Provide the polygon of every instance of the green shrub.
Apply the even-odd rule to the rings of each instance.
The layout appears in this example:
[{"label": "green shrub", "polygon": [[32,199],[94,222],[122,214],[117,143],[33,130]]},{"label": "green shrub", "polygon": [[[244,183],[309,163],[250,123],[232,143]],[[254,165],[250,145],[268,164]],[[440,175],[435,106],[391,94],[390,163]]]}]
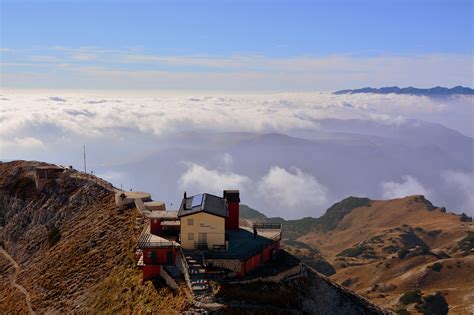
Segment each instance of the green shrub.
[{"label": "green shrub", "polygon": [[354,247],[346,249],[336,255],[337,256],[351,257],[355,257],[359,256],[364,253],[367,249],[367,247],[359,244]]},{"label": "green shrub", "polygon": [[56,226],[52,226],[48,231],[48,239],[49,247],[52,247],[60,240],[61,236],[60,230]]},{"label": "green shrub", "polygon": [[385,252],[386,252],[390,254],[396,253],[399,249],[397,246],[393,245],[389,245],[382,248]]},{"label": "green shrub", "polygon": [[349,213],[354,209],[360,207],[367,206],[370,204],[371,200],[367,198],[360,198],[351,196],[339,202],[334,204],[328,209],[324,215],[317,219],[317,225],[321,230],[326,231],[334,229],[341,220]]},{"label": "green shrub", "polygon": [[440,272],[443,267],[443,265],[441,263],[437,262],[430,266],[430,267],[433,271]]},{"label": "green shrub", "polygon": [[474,232],[469,232],[468,235],[457,243],[457,248],[465,254],[469,254],[469,253],[473,248],[474,250]]},{"label": "green shrub", "polygon": [[406,305],[414,303],[421,303],[421,292],[420,290],[416,290],[414,291],[410,291],[405,293],[401,296],[399,300],[402,304]]},{"label": "green shrub", "polygon": [[432,295],[430,295],[424,298],[424,302],[416,309],[420,310],[423,314],[438,315],[444,315],[448,314],[449,308],[449,306],[446,300],[441,293],[437,293]]},{"label": "green shrub", "polygon": [[345,280],[340,284],[342,285],[346,287],[347,287],[353,283],[352,279],[350,278],[349,278]]},{"label": "green shrub", "polygon": [[400,259],[404,259],[407,255],[409,252],[410,251],[405,248],[403,248],[401,249],[397,252],[397,254]]}]

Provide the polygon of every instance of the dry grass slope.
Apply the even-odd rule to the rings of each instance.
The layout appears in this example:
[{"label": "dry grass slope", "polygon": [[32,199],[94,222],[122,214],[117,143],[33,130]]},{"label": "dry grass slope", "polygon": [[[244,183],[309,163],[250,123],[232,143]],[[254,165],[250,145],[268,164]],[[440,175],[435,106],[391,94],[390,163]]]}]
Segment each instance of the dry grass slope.
[{"label": "dry grass slope", "polygon": [[470,248],[470,239],[474,231],[474,224],[461,219],[458,215],[446,213],[445,209],[434,206],[422,196],[412,196],[404,198],[384,201],[372,201],[368,204],[354,209],[345,215],[332,230],[325,232],[311,231],[297,240],[320,250],[321,254],[335,267],[337,273],[331,277],[383,306],[396,310],[403,308],[416,312],[414,305],[404,306],[399,303],[399,297],[404,293],[419,289],[424,295],[440,292],[449,303],[451,314],[464,314],[474,311],[474,257]]},{"label": "dry grass slope", "polygon": [[[140,272],[135,268],[132,255],[136,240],[134,237],[140,228],[137,218],[138,213],[136,209],[121,211],[116,209],[113,193],[89,181],[71,177],[67,177],[59,184],[52,183],[41,191],[37,191],[29,177],[31,170],[39,163],[27,162],[0,163],[0,216],[4,219],[0,228],[0,237],[6,249],[19,264],[21,270],[18,276],[18,282],[27,289],[31,296],[34,310],[38,313],[58,312],[97,313],[144,313],[150,310],[159,309],[172,312],[184,309],[187,305],[184,297],[171,291],[162,283],[141,285]],[[0,285],[0,312],[17,313],[25,313],[24,298],[20,292],[10,286],[7,280],[12,271],[6,260],[0,259],[2,274]],[[58,227],[61,236],[58,242],[52,246],[48,241],[48,229],[52,226]]]}]

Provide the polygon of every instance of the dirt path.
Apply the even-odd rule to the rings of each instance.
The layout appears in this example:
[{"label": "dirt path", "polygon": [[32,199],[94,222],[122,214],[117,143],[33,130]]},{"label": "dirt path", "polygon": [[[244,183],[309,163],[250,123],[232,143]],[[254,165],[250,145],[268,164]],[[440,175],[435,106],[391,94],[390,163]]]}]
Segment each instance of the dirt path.
[{"label": "dirt path", "polygon": [[7,260],[9,260],[14,267],[15,270],[13,275],[10,278],[10,284],[14,287],[16,288],[24,294],[28,309],[30,315],[31,314],[37,314],[33,311],[32,307],[30,294],[28,292],[25,288],[17,283],[17,278],[20,271],[20,267],[14,259],[1,247],[0,248],[0,254],[4,256]]}]

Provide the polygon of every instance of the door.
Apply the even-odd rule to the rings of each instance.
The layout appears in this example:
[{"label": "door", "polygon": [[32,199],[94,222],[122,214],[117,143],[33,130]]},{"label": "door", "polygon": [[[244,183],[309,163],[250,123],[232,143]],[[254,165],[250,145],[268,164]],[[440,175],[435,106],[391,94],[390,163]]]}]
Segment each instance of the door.
[{"label": "door", "polygon": [[198,236],[198,242],[200,247],[206,247],[207,249],[207,233],[199,233]]},{"label": "door", "polygon": [[152,264],[156,264],[157,262],[157,255],[156,251],[151,251],[151,262]]},{"label": "door", "polygon": [[173,252],[171,251],[167,251],[167,265],[173,265]]}]

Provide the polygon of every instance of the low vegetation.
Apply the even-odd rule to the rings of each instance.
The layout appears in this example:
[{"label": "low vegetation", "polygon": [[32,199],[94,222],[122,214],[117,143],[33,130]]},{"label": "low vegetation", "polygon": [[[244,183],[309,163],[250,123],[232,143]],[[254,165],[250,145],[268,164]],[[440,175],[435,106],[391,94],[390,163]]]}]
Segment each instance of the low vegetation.
[{"label": "low vegetation", "polygon": [[354,247],[346,249],[335,255],[338,257],[357,257],[361,255],[368,249],[365,245],[361,245],[359,244]]},{"label": "low vegetation", "polygon": [[407,305],[415,303],[421,303],[422,301],[421,292],[420,290],[416,290],[414,291],[410,291],[405,293],[401,296],[399,300],[402,304]]},{"label": "low vegetation", "polygon": [[371,200],[367,198],[360,198],[351,196],[331,206],[322,217],[319,218],[317,225],[321,230],[326,231],[334,229],[337,225],[344,217],[346,215],[356,208],[370,205]]},{"label": "low vegetation", "polygon": [[474,249],[474,232],[468,232],[468,235],[462,239],[457,243],[457,249],[466,255],[469,254],[470,251]]},{"label": "low vegetation", "polygon": [[428,267],[430,268],[434,271],[436,272],[440,272],[443,268],[443,265],[441,263],[437,262],[432,265]]},{"label": "low vegetation", "polygon": [[432,295],[427,296],[423,298],[423,303],[416,305],[417,310],[418,310],[424,314],[435,315],[444,315],[448,314],[449,306],[446,300],[442,294],[438,292]]},{"label": "low vegetation", "polygon": [[[415,290],[404,293],[399,300],[401,304],[406,305],[415,304],[415,309],[419,312],[429,315],[443,315],[448,314],[449,306],[446,300],[442,294],[438,292],[434,294],[426,296],[423,296],[421,290]],[[409,312],[405,309],[400,309],[396,314],[409,314]]]},{"label": "low vegetation", "polygon": [[265,221],[273,223],[284,223],[284,234],[286,238],[296,239],[312,230],[328,231],[334,229],[341,220],[354,209],[363,206],[370,206],[371,200],[367,198],[360,198],[351,196],[333,205],[327,209],[324,215],[318,218],[308,217],[296,220],[288,220],[278,217],[269,218],[257,211],[247,206],[243,205],[240,206],[241,213],[241,218],[259,221]]}]

